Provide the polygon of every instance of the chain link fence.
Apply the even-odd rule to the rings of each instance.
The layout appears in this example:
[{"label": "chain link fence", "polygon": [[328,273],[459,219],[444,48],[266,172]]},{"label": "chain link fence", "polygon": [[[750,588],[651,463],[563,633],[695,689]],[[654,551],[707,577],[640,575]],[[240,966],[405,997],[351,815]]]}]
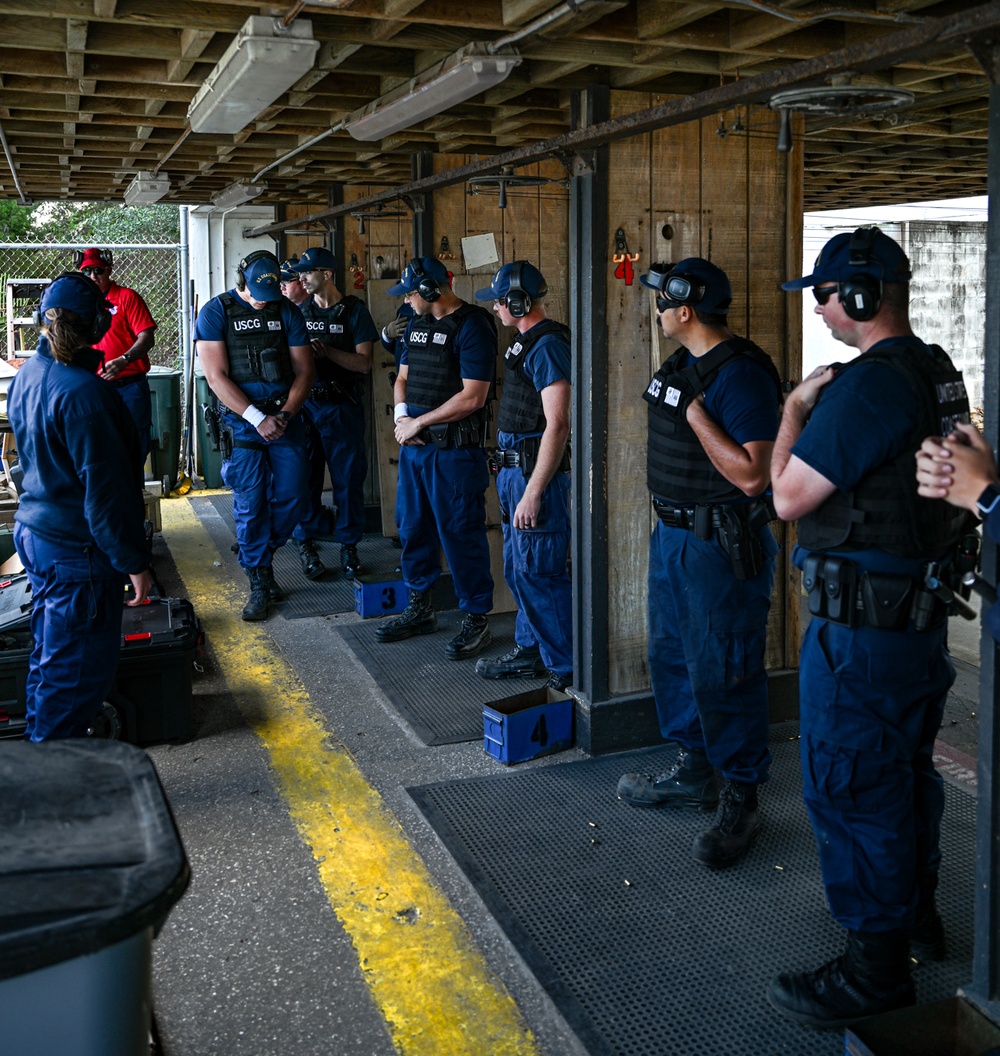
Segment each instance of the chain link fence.
[{"label": "chain link fence", "polygon": [[[178,244],[114,246],[101,246],[111,249],[114,256],[113,281],[136,290],[143,297],[157,325],[155,344],[149,358],[154,365],[176,370],[182,369],[182,345],[181,248]],[[0,243],[0,287],[3,291],[0,331],[4,358],[15,358],[21,351],[35,349],[38,334],[34,326],[26,322],[37,307],[36,295],[40,287],[33,283],[18,285],[23,280],[51,280],[63,271],[72,270],[73,251],[86,249],[94,242],[79,245],[34,243],[24,244]]]}]

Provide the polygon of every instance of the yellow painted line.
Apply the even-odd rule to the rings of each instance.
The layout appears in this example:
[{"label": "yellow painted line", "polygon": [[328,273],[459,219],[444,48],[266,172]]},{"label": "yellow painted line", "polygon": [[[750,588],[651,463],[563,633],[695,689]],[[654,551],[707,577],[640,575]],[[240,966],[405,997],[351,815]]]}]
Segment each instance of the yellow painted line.
[{"label": "yellow painted line", "polygon": [[218,551],[187,499],[173,499],[160,504],[164,535],[227,683],[248,722],[265,747],[293,821],[317,863],[319,877],[335,913],[353,941],[362,971],[397,1049],[403,1056],[537,1056],[538,1048],[508,991],[490,970],[465,925],[436,884],[377,792],[368,784],[346,747],[334,737],[294,672],[262,625],[242,622],[239,615],[247,595],[243,584],[235,585],[224,567],[216,567]]}]

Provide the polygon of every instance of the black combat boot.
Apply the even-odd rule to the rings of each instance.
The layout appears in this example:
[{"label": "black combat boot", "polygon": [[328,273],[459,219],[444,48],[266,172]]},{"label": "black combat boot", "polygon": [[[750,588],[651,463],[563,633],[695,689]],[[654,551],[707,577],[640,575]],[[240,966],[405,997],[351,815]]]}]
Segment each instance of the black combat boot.
[{"label": "black combat boot", "polygon": [[712,809],[718,801],[718,776],[704,753],[690,750],[682,747],[678,751],[674,766],[669,770],[658,775],[631,773],[622,776],[618,782],[617,791],[618,797],[630,805],[648,808],[670,803]]},{"label": "black combat boot", "polygon": [[318,579],[325,574],[326,569],[318,553],[315,543],[311,540],[303,540],[298,543],[301,565],[303,573],[310,580]]},{"label": "black combat boot", "polygon": [[693,853],[696,860],[711,868],[724,868],[737,862],[746,854],[760,827],[757,798],[757,785],[726,780],[721,791],[717,813],[713,825],[695,839]]},{"label": "black combat boot", "polygon": [[447,658],[453,660],[462,660],[476,655],[493,640],[486,615],[466,613],[460,632],[447,644],[445,651]]},{"label": "black combat boot", "polygon": [[273,566],[260,566],[258,570],[261,576],[265,588],[267,592],[269,603],[274,604],[279,603],[285,599],[284,593],[276,581],[273,574]]},{"label": "black combat boot", "polygon": [[380,624],[375,631],[375,639],[380,642],[393,642],[407,639],[415,635],[433,633],[437,628],[437,616],[431,605],[428,593],[424,593],[410,589],[408,596],[408,605],[399,615]]},{"label": "black combat boot", "polygon": [[564,692],[572,683],[573,676],[572,673],[566,674],[558,674],[554,672],[550,672],[544,687],[559,692]]},{"label": "black combat boot", "polygon": [[495,680],[510,678],[541,678],[547,674],[547,670],[541,658],[538,646],[524,647],[516,644],[512,650],[496,659],[479,659],[476,664],[476,673],[484,679]]},{"label": "black combat boot", "polygon": [[938,873],[929,873],[920,874],[917,881],[918,891],[918,899],[915,923],[910,935],[910,951],[918,961],[944,961],[947,956],[947,945],[943,922],[937,909],[935,893],[938,885]]},{"label": "black combat boot", "polygon": [[340,557],[341,568],[346,579],[354,579],[362,570],[361,564],[356,545],[341,546]]},{"label": "black combat boot", "polygon": [[269,601],[265,578],[262,574],[263,569],[259,568],[245,568],[250,584],[250,594],[247,602],[242,611],[241,617],[245,621],[258,621],[266,619],[269,611]]},{"label": "black combat boot", "polygon": [[864,1018],[913,1005],[916,999],[909,966],[908,933],[902,930],[887,932],[848,932],[845,953],[811,972],[780,973],[770,981],[767,999],[779,1012],[800,1023],[820,1029],[841,1029]]}]

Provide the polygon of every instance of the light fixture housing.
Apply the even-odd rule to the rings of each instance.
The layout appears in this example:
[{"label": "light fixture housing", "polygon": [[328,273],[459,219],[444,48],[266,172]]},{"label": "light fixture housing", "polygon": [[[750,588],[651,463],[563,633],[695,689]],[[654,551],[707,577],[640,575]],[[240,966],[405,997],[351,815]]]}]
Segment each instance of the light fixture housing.
[{"label": "light fixture housing", "polygon": [[266,191],[268,185],[264,182],[253,183],[249,180],[237,180],[211,197],[212,204],[219,208],[232,208],[254,200]]},{"label": "light fixture housing", "polygon": [[522,60],[514,49],[505,48],[492,55],[485,43],[473,43],[460,49],[450,56],[414,77],[406,84],[349,115],[344,122],[352,138],[368,142],[378,140],[440,113],[504,81]]},{"label": "light fixture housing", "polygon": [[284,29],[278,20],[264,16],[250,16],[192,100],[187,115],[192,131],[202,133],[237,134],[312,68],[320,44],[312,37],[312,23],[305,19],[297,19]]},{"label": "light fixture housing", "polygon": [[126,205],[136,205],[153,204],[159,201],[171,190],[171,183],[169,177],[165,175],[154,175],[150,170],[139,170],[124,192],[124,200]]}]

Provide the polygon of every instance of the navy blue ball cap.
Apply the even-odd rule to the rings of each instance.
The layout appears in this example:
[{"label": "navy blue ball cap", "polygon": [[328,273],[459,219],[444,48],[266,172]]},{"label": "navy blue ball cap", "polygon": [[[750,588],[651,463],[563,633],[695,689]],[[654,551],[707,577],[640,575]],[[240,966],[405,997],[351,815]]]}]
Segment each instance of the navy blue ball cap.
[{"label": "navy blue ball cap", "polygon": [[909,260],[897,242],[876,227],[836,235],[824,245],[817,257],[812,274],[781,284],[784,291],[799,290],[825,283],[849,281],[853,276],[866,275],[887,282],[906,282],[911,276]]},{"label": "navy blue ball cap", "polygon": [[42,294],[39,307],[40,314],[44,317],[44,313],[51,308],[61,308],[71,310],[85,322],[93,322],[100,307],[110,312],[112,306],[94,281],[80,272],[64,272],[45,288]]},{"label": "navy blue ball cap", "polygon": [[280,265],[268,254],[251,262],[244,271],[244,277],[247,289],[254,300],[261,301],[274,301],[281,300],[283,296],[280,287]]},{"label": "navy blue ball cap", "polygon": [[449,277],[447,268],[441,261],[433,257],[415,258],[408,263],[401,274],[399,282],[386,291],[389,296],[398,296],[415,292],[424,278],[431,278],[442,290],[449,285]]},{"label": "navy blue ball cap", "polygon": [[303,253],[296,264],[292,265],[291,270],[297,273],[319,270],[336,271],[336,258],[331,251],[321,246],[307,248]]},{"label": "navy blue ball cap", "polygon": [[280,271],[282,282],[294,281],[298,281],[298,274],[292,270],[293,266],[297,263],[299,258],[295,255],[281,262]]},{"label": "navy blue ball cap", "polygon": [[506,297],[510,289],[512,277],[517,266],[521,267],[520,286],[531,299],[543,296],[547,293],[547,284],[541,272],[528,261],[516,261],[503,265],[494,275],[491,285],[475,291],[475,299],[485,301]]},{"label": "navy blue ball cap", "polygon": [[[732,300],[732,288],[726,273],[715,264],[704,258],[686,258],[675,264],[652,264],[648,272],[640,275],[640,284],[654,290],[663,298],[678,306],[685,304],[709,314],[721,315],[726,314]],[[687,289],[685,293],[685,282],[676,280],[686,280]]]}]

